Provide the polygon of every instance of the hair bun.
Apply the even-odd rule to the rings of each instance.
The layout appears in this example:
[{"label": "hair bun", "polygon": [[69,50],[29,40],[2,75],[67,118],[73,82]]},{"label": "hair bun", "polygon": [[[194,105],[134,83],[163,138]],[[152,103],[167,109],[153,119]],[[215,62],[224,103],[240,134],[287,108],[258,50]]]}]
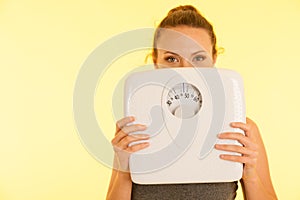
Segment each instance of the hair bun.
[{"label": "hair bun", "polygon": [[188,11],[197,12],[198,14],[198,10],[194,7],[191,5],[186,5],[182,6],[179,6],[172,9],[168,12],[168,15],[170,15],[176,12],[181,11]]}]

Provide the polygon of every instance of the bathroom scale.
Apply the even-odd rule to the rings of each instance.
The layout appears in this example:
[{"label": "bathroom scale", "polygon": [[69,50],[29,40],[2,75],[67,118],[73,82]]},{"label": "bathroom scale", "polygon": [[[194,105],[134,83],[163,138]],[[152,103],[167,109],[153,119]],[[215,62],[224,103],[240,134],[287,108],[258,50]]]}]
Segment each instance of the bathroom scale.
[{"label": "bathroom scale", "polygon": [[[238,153],[221,151],[214,148],[215,143],[241,145],[237,140],[221,140],[217,138],[218,134],[224,132],[238,132],[244,134],[241,129],[230,127],[231,122],[246,122],[245,109],[244,90],[242,77],[236,72],[232,70],[213,67],[187,67],[185,68],[164,68],[132,73],[126,78],[124,90],[124,115],[136,117],[134,123],[147,125],[147,130],[132,133],[133,137],[139,134],[150,134],[149,147],[131,154],[129,161],[129,165],[132,181],[139,184],[166,184],[189,183],[227,182],[239,180],[242,176],[243,164],[235,162],[226,161],[219,158],[220,154],[227,154],[238,155]],[[129,144],[133,145],[143,141]]]}]

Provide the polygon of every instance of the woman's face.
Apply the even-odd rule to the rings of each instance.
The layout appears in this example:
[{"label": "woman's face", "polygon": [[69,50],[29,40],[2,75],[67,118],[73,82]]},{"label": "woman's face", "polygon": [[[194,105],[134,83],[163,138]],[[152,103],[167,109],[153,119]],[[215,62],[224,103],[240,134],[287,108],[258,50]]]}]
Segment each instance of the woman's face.
[{"label": "woman's face", "polygon": [[160,35],[157,41],[157,54],[155,66],[156,68],[175,67],[212,67],[216,60],[216,56],[213,55],[212,51],[213,47],[211,43],[211,39],[209,35],[205,29],[200,28],[196,28],[185,26],[176,26],[178,27],[173,27],[162,30]]}]

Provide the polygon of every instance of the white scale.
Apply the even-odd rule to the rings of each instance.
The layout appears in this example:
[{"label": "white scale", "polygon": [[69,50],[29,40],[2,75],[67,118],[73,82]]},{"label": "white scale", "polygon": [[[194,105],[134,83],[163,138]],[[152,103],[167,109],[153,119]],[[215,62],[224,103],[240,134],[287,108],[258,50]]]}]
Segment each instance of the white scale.
[{"label": "white scale", "polygon": [[222,160],[219,157],[220,154],[237,154],[235,153],[225,152],[214,149],[215,143],[220,143],[240,145],[237,141],[231,140],[218,140],[217,134],[223,132],[238,132],[243,133],[242,130],[230,127],[230,122],[245,122],[245,104],[242,78],[239,74],[231,70],[210,67],[208,68],[165,68],[133,73],[126,79],[124,100],[125,116],[135,116],[136,120],[134,123],[140,123],[148,126],[147,130],[133,134],[145,133],[150,134],[150,146],[131,155],[129,164],[130,164],[131,177],[133,182],[143,184],[199,183],[208,182],[226,182],[239,180],[242,176],[243,165],[240,163]]}]

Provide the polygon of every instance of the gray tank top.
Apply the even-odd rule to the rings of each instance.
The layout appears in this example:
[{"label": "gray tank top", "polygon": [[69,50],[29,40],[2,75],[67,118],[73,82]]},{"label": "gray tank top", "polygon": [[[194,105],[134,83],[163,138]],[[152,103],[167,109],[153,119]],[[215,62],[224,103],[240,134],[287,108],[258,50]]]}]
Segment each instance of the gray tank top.
[{"label": "gray tank top", "polygon": [[231,200],[235,199],[238,186],[237,181],[236,182],[216,183],[179,184],[150,185],[141,185],[133,183],[132,188],[132,193],[131,200],[203,200]]}]

